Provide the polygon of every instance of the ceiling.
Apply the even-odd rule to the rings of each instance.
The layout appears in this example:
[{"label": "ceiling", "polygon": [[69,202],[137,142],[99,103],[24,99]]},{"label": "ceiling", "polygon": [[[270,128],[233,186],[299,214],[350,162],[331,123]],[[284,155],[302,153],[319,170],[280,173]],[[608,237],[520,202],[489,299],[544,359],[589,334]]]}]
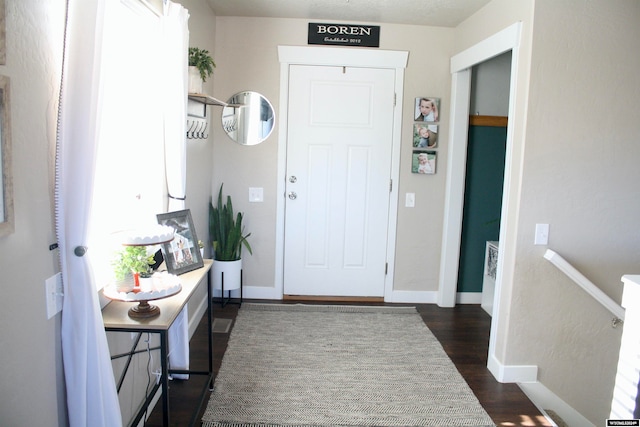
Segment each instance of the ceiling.
[{"label": "ceiling", "polygon": [[207,0],[217,16],[265,17],[276,18],[295,18],[312,20],[335,21],[350,21],[376,23],[390,23],[448,27],[456,26],[487,4],[491,0]]}]

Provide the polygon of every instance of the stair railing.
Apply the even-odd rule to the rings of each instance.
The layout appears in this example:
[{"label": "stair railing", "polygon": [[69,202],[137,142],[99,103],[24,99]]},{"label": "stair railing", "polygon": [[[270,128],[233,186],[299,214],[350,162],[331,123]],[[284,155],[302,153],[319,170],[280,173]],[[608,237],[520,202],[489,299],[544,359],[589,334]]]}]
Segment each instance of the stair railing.
[{"label": "stair railing", "polygon": [[561,256],[548,248],[543,257],[548,260],[583,289],[597,301],[607,309],[615,316],[612,320],[612,325],[614,328],[623,322],[625,315],[625,309],[614,301],[596,286],[588,279]]}]

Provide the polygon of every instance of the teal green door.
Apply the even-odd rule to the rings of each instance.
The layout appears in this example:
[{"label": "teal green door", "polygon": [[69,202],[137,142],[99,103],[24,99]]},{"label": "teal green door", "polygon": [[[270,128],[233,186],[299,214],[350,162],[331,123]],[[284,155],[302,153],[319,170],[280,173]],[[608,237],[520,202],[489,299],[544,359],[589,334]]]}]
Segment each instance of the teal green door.
[{"label": "teal green door", "polygon": [[506,143],[506,127],[469,126],[463,217],[457,292],[482,292],[482,287],[485,247],[486,241],[497,241],[499,236],[500,219],[503,187]]}]

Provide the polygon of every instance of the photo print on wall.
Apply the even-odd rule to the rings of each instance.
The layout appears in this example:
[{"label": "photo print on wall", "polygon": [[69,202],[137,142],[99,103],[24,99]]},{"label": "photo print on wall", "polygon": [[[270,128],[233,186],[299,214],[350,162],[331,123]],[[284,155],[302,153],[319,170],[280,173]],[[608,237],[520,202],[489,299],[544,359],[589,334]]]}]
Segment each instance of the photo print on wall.
[{"label": "photo print on wall", "polygon": [[[438,136],[440,116],[440,98],[432,97],[416,97],[415,100],[413,117],[414,121],[412,137],[412,145],[414,149],[434,149],[438,147]],[[430,151],[414,150],[412,153],[412,160],[411,167],[412,173],[424,174],[431,175],[436,173],[436,169],[437,151]]]},{"label": "photo print on wall", "polygon": [[440,120],[440,98],[430,97],[416,97],[415,100],[415,104],[414,121],[419,122],[423,122],[438,123]]},{"label": "photo print on wall", "polygon": [[423,174],[436,174],[437,151],[429,151],[415,150],[412,154],[412,173]]},{"label": "photo print on wall", "polygon": [[434,124],[429,124],[422,122],[418,123],[414,123],[413,140],[413,147],[418,148],[436,148],[438,140],[438,125]]}]

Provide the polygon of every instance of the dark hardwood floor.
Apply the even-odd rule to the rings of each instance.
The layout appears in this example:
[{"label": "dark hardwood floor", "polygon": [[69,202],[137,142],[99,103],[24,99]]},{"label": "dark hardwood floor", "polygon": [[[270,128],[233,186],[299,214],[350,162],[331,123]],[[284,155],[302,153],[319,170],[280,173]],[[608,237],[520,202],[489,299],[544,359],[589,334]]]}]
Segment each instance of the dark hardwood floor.
[{"label": "dark hardwood floor", "polygon": [[[454,308],[443,308],[430,304],[420,304],[416,306],[425,323],[437,338],[473,391],[482,405],[498,427],[519,426],[552,426],[528,399],[516,384],[504,384],[497,382],[486,367],[490,326],[491,318],[477,305],[459,305]],[[208,402],[208,392],[201,409],[195,416],[198,398],[205,384],[204,377],[193,376],[188,381],[173,380],[170,384],[170,417],[172,426],[188,426],[193,421],[195,426],[200,426],[200,420]],[[204,315],[190,343],[191,359],[191,370],[207,370],[207,316]],[[228,342],[228,334],[214,333],[214,373],[218,372]],[[216,302],[213,309],[214,317],[231,319],[235,319],[239,308],[237,304],[228,304],[223,308]],[[151,427],[162,426],[161,402],[157,402],[145,425]]]}]

